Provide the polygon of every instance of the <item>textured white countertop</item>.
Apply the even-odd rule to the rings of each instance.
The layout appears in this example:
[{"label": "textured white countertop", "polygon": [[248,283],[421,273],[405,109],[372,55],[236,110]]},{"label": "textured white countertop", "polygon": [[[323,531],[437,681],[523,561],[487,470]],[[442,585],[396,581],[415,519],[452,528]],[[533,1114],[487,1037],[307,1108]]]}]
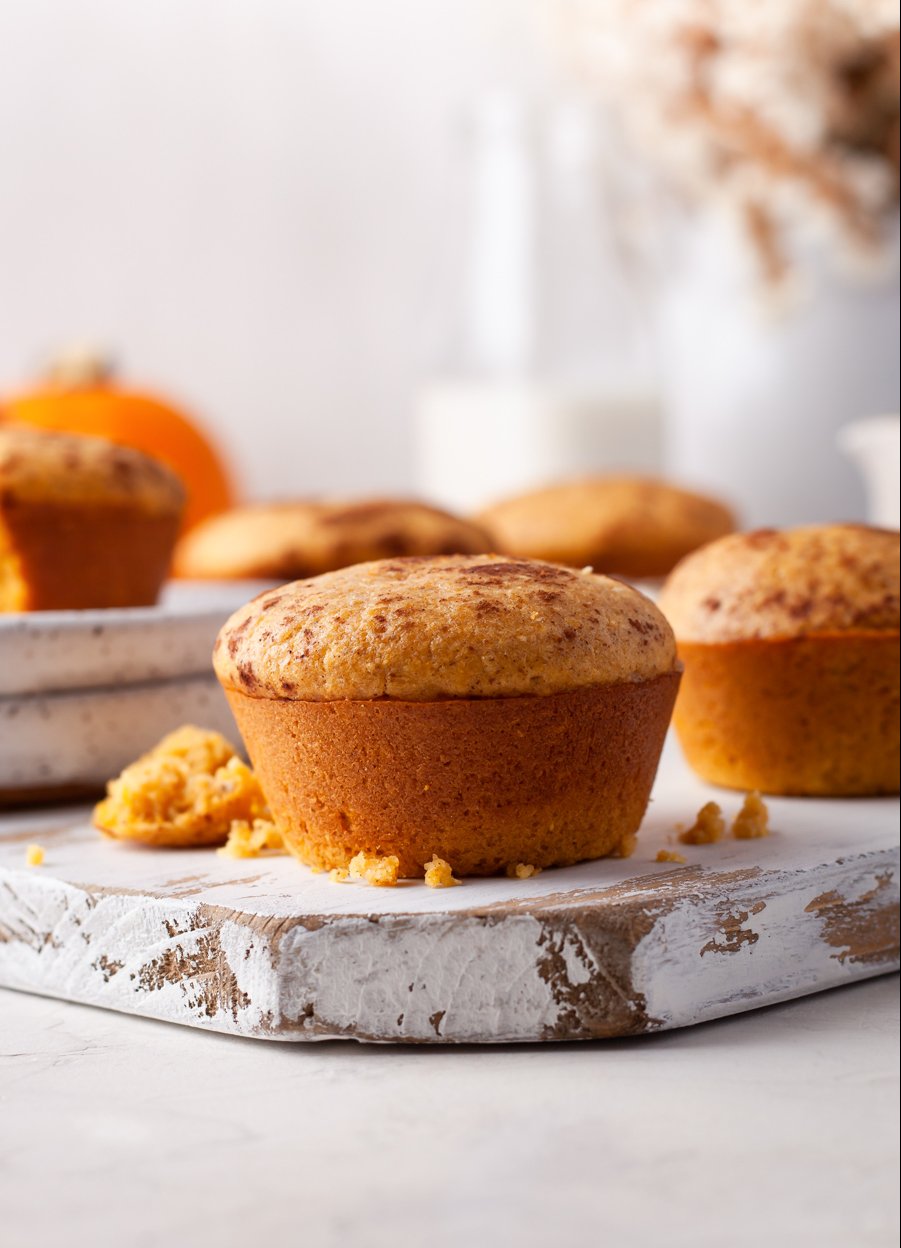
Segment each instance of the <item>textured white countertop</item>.
[{"label": "textured white countertop", "polygon": [[877,1248],[898,1242],[898,976],[889,976],[703,1026],[628,1041],[487,1048],[393,1048],[340,1043],[278,1045],[225,1037],[0,990],[0,1240],[5,1248],[75,1248],[295,1244],[316,1248],[531,1245],[795,1246]]}]

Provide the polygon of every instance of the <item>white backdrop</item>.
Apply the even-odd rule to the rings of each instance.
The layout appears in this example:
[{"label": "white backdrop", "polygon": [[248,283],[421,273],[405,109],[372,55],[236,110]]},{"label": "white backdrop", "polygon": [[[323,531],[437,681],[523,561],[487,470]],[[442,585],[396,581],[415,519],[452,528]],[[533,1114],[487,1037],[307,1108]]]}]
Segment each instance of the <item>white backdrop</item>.
[{"label": "white backdrop", "polygon": [[442,250],[459,110],[475,90],[498,83],[535,87],[544,76],[531,3],[522,0],[32,0],[4,0],[0,6],[0,393],[19,386],[57,344],[87,339],[111,346],[131,377],[179,397],[215,429],[236,461],[244,488],[254,495],[321,489],[409,488],[412,470],[408,433],[414,387],[429,361],[436,318],[434,277]]}]

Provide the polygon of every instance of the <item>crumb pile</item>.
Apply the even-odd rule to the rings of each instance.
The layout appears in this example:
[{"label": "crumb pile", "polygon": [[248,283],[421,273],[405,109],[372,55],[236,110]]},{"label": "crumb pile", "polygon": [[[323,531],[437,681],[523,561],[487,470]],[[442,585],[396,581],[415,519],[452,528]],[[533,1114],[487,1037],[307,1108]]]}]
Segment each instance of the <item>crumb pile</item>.
[{"label": "crumb pile", "polygon": [[277,827],[271,820],[257,818],[251,823],[245,820],[235,820],[231,824],[226,843],[216,851],[222,856],[238,859],[256,858],[266,853],[287,854],[283,839]]},{"label": "crumb pile", "polygon": [[128,767],[107,785],[107,796],[94,810],[95,825],[109,837],[171,847],[195,847],[225,843],[235,822],[253,825],[256,820],[268,820],[269,812],[255,776],[223,736],[188,725],[168,735],[156,747]]},{"label": "crumb pile", "polygon": [[[731,836],[736,839],[758,839],[770,835],[768,807],[756,790],[746,794],[742,805],[731,824]],[[710,801],[700,808],[693,824],[679,833],[678,840],[685,845],[706,845],[720,842],[726,834],[726,820],[720,806],[715,801]],[[686,861],[680,855],[661,857],[661,855],[669,855],[669,851],[661,850],[657,857],[657,861]]]},{"label": "crumb pile", "polygon": [[759,792],[753,791],[746,795],[742,806],[735,818],[732,825],[732,836],[738,839],[754,839],[769,836],[769,811]]},{"label": "crumb pile", "polygon": [[363,852],[358,852],[350,861],[348,868],[348,874],[351,879],[360,880],[377,887],[391,887],[396,886],[398,879],[399,858],[394,855],[379,856],[375,855],[368,855]]},{"label": "crumb pile", "polygon": [[680,843],[688,845],[701,845],[715,843],[722,839],[725,833],[725,822],[721,808],[716,802],[710,801],[700,808],[693,824],[678,835]]},{"label": "crumb pile", "polygon": [[655,861],[662,863],[686,864],[686,860],[685,856],[675,851],[668,850],[663,848],[658,851]]},{"label": "crumb pile", "polygon": [[455,878],[450,864],[442,858],[433,855],[430,861],[424,865],[424,880],[428,887],[437,888],[452,887],[460,883],[459,879]]},{"label": "crumb pile", "polygon": [[542,869],[531,864],[521,863],[510,863],[506,869],[507,878],[526,879],[536,876]]}]

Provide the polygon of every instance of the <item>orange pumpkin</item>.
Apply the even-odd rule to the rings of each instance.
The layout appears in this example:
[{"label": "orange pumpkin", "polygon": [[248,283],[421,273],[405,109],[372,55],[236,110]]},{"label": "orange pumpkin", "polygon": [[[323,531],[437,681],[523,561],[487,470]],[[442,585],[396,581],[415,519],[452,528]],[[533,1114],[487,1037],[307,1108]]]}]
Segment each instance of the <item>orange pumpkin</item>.
[{"label": "orange pumpkin", "polygon": [[36,389],[4,401],[0,415],[8,420],[60,431],[106,437],[113,442],[134,447],[163,461],[180,476],[189,495],[182,528],[189,529],[206,517],[229,508],[236,501],[227,468],[219,454],[191,420],[157,396],[128,389],[116,384],[109,362],[94,356],[74,353],[61,359],[49,372],[45,384]]}]

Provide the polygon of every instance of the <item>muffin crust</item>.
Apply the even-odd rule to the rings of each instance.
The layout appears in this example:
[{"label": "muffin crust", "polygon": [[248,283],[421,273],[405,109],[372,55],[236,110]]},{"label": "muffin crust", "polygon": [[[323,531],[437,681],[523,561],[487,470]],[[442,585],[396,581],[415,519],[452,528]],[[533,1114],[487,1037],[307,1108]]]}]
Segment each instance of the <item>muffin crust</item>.
[{"label": "muffin crust", "polygon": [[81,504],[116,506],[126,505],[155,515],[178,515],[183,507],[185,494],[182,484],[171,470],[156,460],[132,448],[118,445],[101,438],[32,429],[24,426],[0,426],[0,506]]},{"label": "muffin crust", "polygon": [[788,531],[764,530],[728,536],[689,556],[673,571],[659,602],[681,642],[715,643],[766,638],[788,638],[820,633],[898,630],[901,617],[899,602],[899,532],[859,525],[808,526]]},{"label": "muffin crust", "polygon": [[179,576],[202,578],[249,578],[290,580],[317,575],[357,563],[397,556],[476,553],[490,549],[491,539],[483,528],[444,511],[412,500],[373,499],[348,502],[300,501],[254,505],[235,509],[206,521],[183,538],[176,553],[176,571]]},{"label": "muffin crust", "polygon": [[564,482],[505,500],[483,511],[476,519],[487,527],[499,549],[521,556],[549,560],[577,567],[589,564],[600,572],[651,578],[666,575],[683,555],[735,528],[732,511],[717,501],[651,478],[607,476]]},{"label": "muffin crust", "polygon": [[265,592],[235,613],[221,630],[214,652],[214,667],[223,686],[254,697],[317,701],[390,698],[411,701],[541,695],[616,682],[648,679],[676,669],[675,643],[670,627],[655,606],[636,590],[612,579],[544,563],[481,555],[377,561]]}]

